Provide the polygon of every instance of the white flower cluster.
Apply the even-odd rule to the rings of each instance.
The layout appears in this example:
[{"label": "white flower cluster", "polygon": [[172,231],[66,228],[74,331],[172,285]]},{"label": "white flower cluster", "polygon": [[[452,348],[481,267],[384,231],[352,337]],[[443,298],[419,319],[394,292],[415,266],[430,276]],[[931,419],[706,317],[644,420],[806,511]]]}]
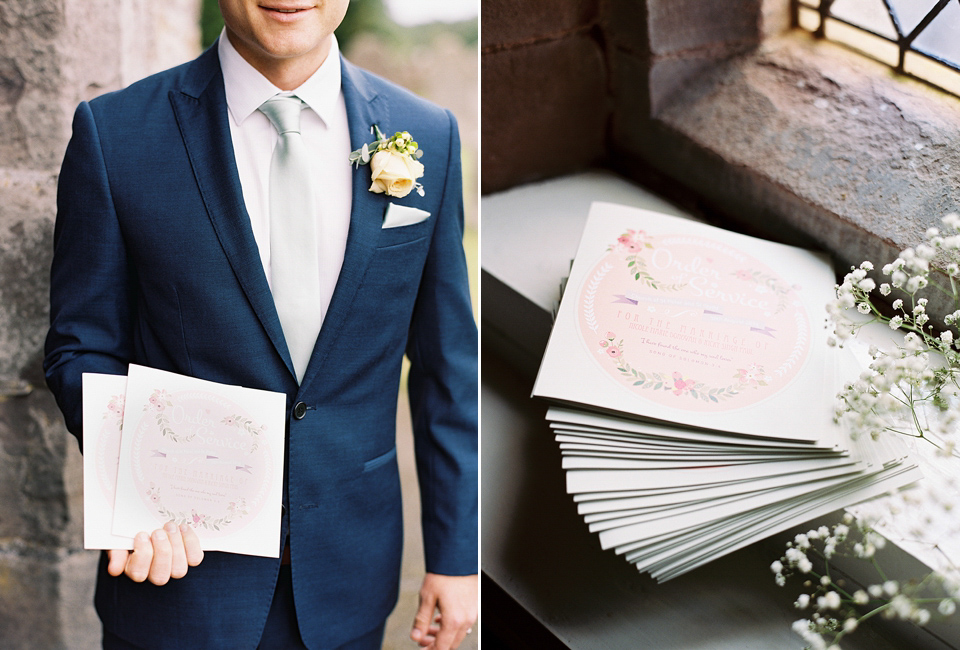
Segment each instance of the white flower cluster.
[{"label": "white flower cluster", "polygon": [[[800,594],[795,603],[796,609],[810,612],[808,617],[794,622],[793,630],[803,638],[809,649],[838,650],[841,639],[855,631],[862,621],[879,614],[887,618],[897,618],[924,625],[936,615],[949,616],[955,612],[960,595],[960,590],[937,574],[931,574],[921,581],[902,585],[897,581],[884,578],[874,557],[876,550],[884,546],[885,541],[864,522],[856,520],[848,513],[841,522],[830,527],[822,526],[797,535],[787,546],[785,554],[770,567],[779,585],[784,585],[787,578],[796,573],[806,576],[804,585],[813,592]],[[831,574],[830,560],[835,556],[853,557],[873,564],[882,581],[851,592],[843,580],[834,580]],[[935,604],[937,615],[930,609]],[[823,569],[822,575],[817,573],[821,565]]]},{"label": "white flower cluster", "polygon": [[[903,251],[897,259],[882,267],[882,275],[890,279],[878,285],[868,274],[874,271],[874,265],[868,261],[851,270],[836,288],[836,299],[826,306],[835,330],[829,340],[833,345],[842,344],[868,323],[883,322],[892,329],[907,331],[903,343],[893,353],[870,349],[874,361],[857,380],[848,384],[838,396],[835,419],[845,422],[854,436],[865,434],[877,437],[884,431],[893,431],[928,440],[950,454],[954,445],[949,436],[960,423],[960,343],[953,328],[960,327],[960,293],[958,289],[960,270],[960,216],[952,214],[943,218],[945,236],[936,228],[928,229],[926,242]],[[927,312],[928,299],[917,294],[928,287],[953,297],[955,311],[944,318],[942,324],[935,326]],[[932,272],[935,259],[940,264],[951,286],[943,287],[933,280]],[[893,300],[888,311],[874,295],[874,290],[884,299],[896,290],[903,296]],[[918,411],[935,406],[936,418],[917,417]],[[859,315],[849,316],[854,308]]]},{"label": "white flower cluster", "polygon": [[[904,333],[903,342],[887,350],[870,347],[871,362],[867,370],[846,385],[838,396],[835,419],[847,425],[853,436],[868,434],[875,438],[888,431],[931,442],[947,456],[960,456],[953,439],[960,424],[960,215],[950,214],[942,219],[943,229],[929,228],[923,243],[903,251],[894,261],[877,270],[869,260],[851,269],[836,288],[836,299],[826,306],[833,330],[828,343],[841,346],[868,324],[879,323]],[[842,523],[801,533],[788,543],[784,555],[770,566],[778,585],[784,585],[790,576],[800,575],[806,588],[794,605],[808,615],[792,626],[810,648],[837,650],[842,637],[855,631],[862,621],[877,614],[924,625],[936,616],[952,616],[960,599],[960,575],[932,573],[921,579],[902,583],[886,578],[875,556],[886,542],[865,520],[856,522],[848,513]],[[936,495],[919,489],[889,498],[890,516],[896,517],[898,512],[928,512],[939,521],[949,516],[955,491],[951,483],[949,494]],[[874,567],[880,580],[862,589],[849,589],[831,576],[831,561],[838,556],[858,559]],[[927,291],[952,300],[952,311],[938,324],[928,310]],[[930,520],[909,525],[931,529]],[[915,537],[922,541],[924,531],[917,530]],[[921,510],[914,499],[925,499]]]}]

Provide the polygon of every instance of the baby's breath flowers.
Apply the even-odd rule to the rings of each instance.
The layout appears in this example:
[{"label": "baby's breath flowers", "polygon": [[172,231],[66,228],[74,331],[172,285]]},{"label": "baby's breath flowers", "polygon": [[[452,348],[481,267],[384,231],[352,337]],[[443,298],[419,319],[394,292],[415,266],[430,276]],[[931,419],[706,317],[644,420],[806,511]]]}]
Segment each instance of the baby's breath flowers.
[{"label": "baby's breath flowers", "polygon": [[[960,422],[960,352],[955,329],[960,325],[960,291],[957,286],[960,275],[960,217],[952,213],[943,218],[943,231],[933,227],[927,230],[925,242],[903,251],[898,258],[882,267],[880,284],[867,275],[875,270],[869,260],[852,269],[836,288],[836,299],[826,306],[834,331],[827,341],[832,345],[841,345],[868,323],[885,323],[891,329],[906,332],[903,342],[890,352],[871,347],[872,364],[856,380],[847,384],[838,396],[836,419],[846,423],[854,436],[866,434],[876,437],[884,431],[891,431],[926,440],[948,454],[953,452],[952,434]],[[944,317],[941,323],[935,323],[927,310],[929,301],[924,292],[938,292],[952,302],[953,312]],[[895,290],[901,293],[890,305],[892,313],[882,307],[880,299],[891,295]],[[950,285],[946,287],[933,271],[935,261]],[[859,316],[849,316],[855,308]]]},{"label": "baby's breath flowers", "polygon": [[[957,523],[951,513],[956,499],[955,432],[960,426],[960,348],[957,335],[960,321],[960,216],[950,214],[942,219],[943,229],[928,228],[924,242],[906,250],[878,271],[868,260],[845,275],[827,309],[833,331],[827,343],[841,346],[867,326],[876,322],[901,333],[903,339],[895,344],[869,347],[870,366],[843,387],[837,398],[835,417],[854,437],[868,435],[875,439],[890,432],[933,444],[938,452],[933,470],[916,489],[883,498],[880,503],[857,506],[858,519],[848,512],[841,523],[797,535],[787,546],[785,554],[770,566],[780,586],[792,575],[803,578],[805,589],[794,605],[806,615],[792,626],[811,648],[833,650],[864,621],[876,616],[908,620],[919,625],[955,613],[960,595],[957,566],[951,561],[922,578],[902,582],[888,578],[876,557],[887,541],[872,526],[883,526],[883,531],[900,530],[902,543],[919,544],[947,555],[939,539],[928,539],[928,528],[948,540],[957,533]],[[834,576],[837,557],[868,564],[877,579],[863,589],[849,587]],[[938,308],[946,301],[950,313],[938,321],[928,310],[935,295]]]},{"label": "baby's breath flowers", "polygon": [[[841,522],[830,527],[824,526],[799,534],[787,545],[785,554],[770,567],[778,584],[785,585],[788,578],[795,576],[802,578],[805,590],[793,605],[807,617],[794,622],[793,629],[812,650],[838,649],[841,640],[856,630],[862,622],[876,616],[912,621],[919,625],[925,625],[933,619],[949,616],[955,613],[959,595],[955,586],[947,583],[939,574],[932,573],[921,580],[903,583],[888,578],[875,557],[877,550],[884,547],[887,540],[848,513]],[[835,570],[830,561],[838,557],[852,558],[872,565],[878,581],[862,589],[851,589],[845,581],[834,577]]]}]

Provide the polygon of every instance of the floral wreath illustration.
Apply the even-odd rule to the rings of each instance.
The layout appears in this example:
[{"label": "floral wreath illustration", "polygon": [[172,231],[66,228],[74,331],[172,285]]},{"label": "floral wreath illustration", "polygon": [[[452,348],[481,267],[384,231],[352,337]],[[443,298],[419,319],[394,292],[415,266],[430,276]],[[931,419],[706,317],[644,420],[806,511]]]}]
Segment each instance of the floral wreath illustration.
[{"label": "floral wreath illustration", "polygon": [[[226,514],[220,517],[213,517],[208,514],[199,513],[193,508],[190,513],[168,509],[161,501],[160,488],[151,481],[149,489],[144,492],[165,520],[174,520],[178,525],[185,523],[195,527],[202,527],[209,530],[219,531],[249,513],[245,498],[240,498],[239,502],[229,502]],[[162,436],[175,443],[190,442],[196,434],[185,435],[179,434],[170,425],[167,410],[174,406],[172,396],[164,389],[155,389],[144,407],[144,411],[153,413]],[[251,436],[252,442],[248,454],[254,453],[259,447],[259,437],[266,429],[266,425],[257,425],[252,419],[239,415],[228,415],[221,420],[221,424],[244,431]]]},{"label": "floral wreath illustration", "polygon": [[777,299],[777,306],[773,312],[775,315],[781,313],[788,307],[788,296],[798,288],[787,284],[772,274],[762,272],[758,270],[744,269],[740,269],[733,273],[733,276],[742,281],[751,283],[755,285],[755,291],[762,293],[769,291],[773,293]]},{"label": "floral wreath illustration", "polygon": [[[624,339],[617,341],[615,332],[608,332],[599,342],[598,354],[612,359],[622,378],[630,382],[632,386],[645,390],[672,392],[676,396],[686,396],[706,402],[718,403],[732,398],[747,390],[770,386],[771,380],[762,365],[754,363],[738,369],[732,376],[733,381],[726,386],[714,386],[690,377],[685,377],[680,371],[640,371],[624,358]],[[669,284],[655,277],[648,271],[644,253],[655,249],[655,237],[642,230],[627,229],[607,249],[607,253],[627,253],[623,258],[628,272],[634,280],[655,291],[676,291],[684,288],[684,283]],[[753,269],[740,269],[732,274],[736,279],[753,284],[759,293],[771,292],[779,299],[774,314],[780,314],[787,306],[788,296],[800,287],[788,285],[774,275]],[[598,269],[587,285],[583,299],[583,314],[589,328],[595,333],[600,333],[595,311],[595,299],[601,281],[613,267],[608,262]],[[795,364],[800,354],[799,348],[807,339],[805,330],[798,321],[799,337],[789,358],[775,373],[778,377]]]},{"label": "floral wreath illustration", "polygon": [[764,370],[763,366],[755,363],[739,369],[732,376],[735,381],[726,386],[715,387],[685,376],[679,371],[667,372],[639,371],[623,358],[624,341],[614,342],[617,335],[613,332],[606,332],[606,338],[600,340],[598,352],[614,360],[615,366],[625,380],[632,382],[632,386],[655,391],[670,391],[676,396],[686,396],[708,402],[718,403],[736,396],[745,390],[751,388],[755,389],[768,386],[770,381]]},{"label": "floral wreath illustration", "polygon": [[238,502],[230,502],[227,506],[226,514],[220,517],[215,518],[207,514],[200,513],[194,508],[188,514],[184,511],[174,511],[167,508],[162,503],[160,494],[161,489],[151,481],[149,489],[144,492],[154,505],[161,517],[168,521],[175,521],[178,525],[186,523],[196,528],[201,527],[209,530],[218,531],[238,520],[249,513],[245,499],[241,497]]},{"label": "floral wreath illustration", "polygon": [[643,256],[644,251],[655,249],[653,243],[654,237],[646,234],[643,230],[628,229],[618,237],[617,242],[607,247],[608,252],[620,251],[628,253],[625,257],[626,267],[635,280],[654,290],[663,291],[676,291],[682,289],[685,285],[681,283],[675,284],[666,284],[649,273],[646,261]]},{"label": "floral wreath illustration", "polygon": [[112,458],[110,462],[112,466],[110,472],[107,468],[107,450],[110,441],[122,434],[125,397],[125,393],[118,395],[111,395],[102,417],[104,423],[97,446],[96,459],[98,470],[99,483],[104,496],[109,500],[113,499],[116,480],[116,470],[117,458]]},{"label": "floral wreath illustration", "polygon": [[102,420],[114,420],[120,431],[122,431],[124,409],[125,403],[125,395],[123,394],[111,396],[106,408],[107,409],[103,414]]}]

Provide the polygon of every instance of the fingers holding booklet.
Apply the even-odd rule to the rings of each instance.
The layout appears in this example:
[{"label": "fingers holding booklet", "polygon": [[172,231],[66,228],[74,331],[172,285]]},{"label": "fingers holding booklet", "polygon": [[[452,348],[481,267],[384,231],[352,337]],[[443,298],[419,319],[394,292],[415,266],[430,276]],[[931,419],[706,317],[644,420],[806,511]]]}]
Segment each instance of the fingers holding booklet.
[{"label": "fingers holding booklet", "polygon": [[203,551],[198,536],[188,524],[179,525],[171,521],[149,535],[145,532],[140,532],[133,538],[133,551],[120,549],[108,550],[108,573],[115,577],[125,575],[135,582],[142,582],[149,580],[152,584],[160,586],[166,584],[169,580],[183,578],[187,573],[189,568],[199,565],[203,558]]}]

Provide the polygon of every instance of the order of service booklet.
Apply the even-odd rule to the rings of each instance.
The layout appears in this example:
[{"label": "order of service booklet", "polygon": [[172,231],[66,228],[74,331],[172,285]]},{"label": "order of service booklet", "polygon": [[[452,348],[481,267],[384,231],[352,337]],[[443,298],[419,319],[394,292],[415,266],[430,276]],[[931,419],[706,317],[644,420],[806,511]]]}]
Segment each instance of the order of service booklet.
[{"label": "order of service booklet", "polygon": [[132,548],[132,537],[141,531],[150,532],[170,520],[191,525],[196,532],[204,549],[278,558],[284,458],[285,398],[283,394],[216,383],[132,364],[126,377],[86,373],[83,378],[84,422],[84,478],[85,548],[108,549]]},{"label": "order of service booklet", "polygon": [[[805,250],[750,238],[682,218],[611,204],[593,204],[534,389],[536,396],[674,423],[752,435],[816,442],[827,433],[806,418],[785,420],[781,415],[799,402],[828,403],[833,397],[824,376],[828,371],[826,355],[813,352],[827,341],[822,318],[834,284],[832,269],[822,256]],[[828,423],[832,411],[824,409]]]},{"label": "order of service booklet", "polygon": [[900,440],[853,441],[832,421],[834,398],[842,379],[860,374],[853,356],[828,348],[824,317],[835,283],[832,267],[822,254],[765,241],[664,214],[606,203],[593,203],[532,394],[553,403],[546,416],[560,448],[570,494],[603,548],[612,548],[659,580],[669,579],[771,534],[919,480],[919,472]]}]

